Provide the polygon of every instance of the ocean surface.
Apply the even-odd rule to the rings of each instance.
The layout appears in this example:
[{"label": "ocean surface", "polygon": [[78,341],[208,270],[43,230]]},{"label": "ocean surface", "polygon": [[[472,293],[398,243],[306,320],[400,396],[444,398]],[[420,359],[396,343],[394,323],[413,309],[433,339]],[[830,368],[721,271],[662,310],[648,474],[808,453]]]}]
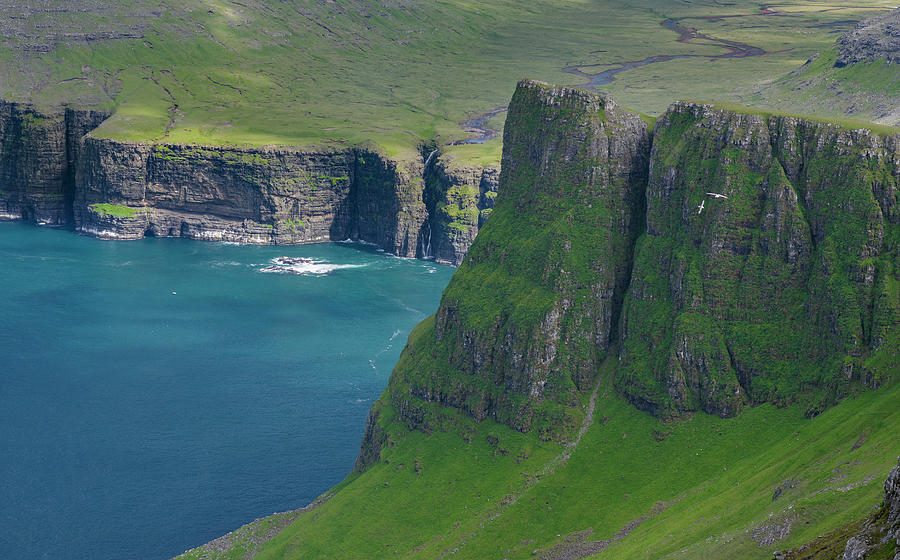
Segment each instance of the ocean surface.
[{"label": "ocean surface", "polygon": [[[0,223],[0,528],[0,558],[105,559],[165,559],[206,542],[256,518],[306,505],[352,470],[370,406],[384,388],[412,327],[434,311],[454,269],[428,262],[395,258],[358,244],[324,244],[284,247],[262,247],[170,239],[112,242],[16,223]],[[281,255],[313,261],[275,262]]]}]

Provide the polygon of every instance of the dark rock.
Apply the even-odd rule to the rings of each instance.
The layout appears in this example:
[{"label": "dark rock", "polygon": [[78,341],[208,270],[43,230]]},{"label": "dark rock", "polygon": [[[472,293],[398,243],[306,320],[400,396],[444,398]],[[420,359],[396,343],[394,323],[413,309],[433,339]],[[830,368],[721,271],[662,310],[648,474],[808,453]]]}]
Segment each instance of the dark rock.
[{"label": "dark rock", "polygon": [[862,21],[852,30],[843,35],[838,41],[838,57],[835,65],[840,67],[856,63],[883,59],[890,63],[900,62],[900,8],[891,11]]},{"label": "dark rock", "polygon": [[[423,160],[395,160],[368,149],[320,150],[285,147],[235,148],[121,142],[87,135],[108,116],[100,112],[65,110],[43,113],[27,105],[0,102],[0,219],[21,219],[52,225],[73,224],[78,232],[108,239],[136,239],[148,235],[262,244],[287,244],[348,239],[366,241],[400,257],[433,256],[440,262],[459,264],[494,202],[490,194],[496,190],[496,169],[475,167],[454,169],[434,158],[443,199],[427,208]],[[451,204],[473,220],[448,222]],[[427,233],[436,250],[426,256],[420,236]],[[453,197],[474,187],[475,197],[457,201]]]}]

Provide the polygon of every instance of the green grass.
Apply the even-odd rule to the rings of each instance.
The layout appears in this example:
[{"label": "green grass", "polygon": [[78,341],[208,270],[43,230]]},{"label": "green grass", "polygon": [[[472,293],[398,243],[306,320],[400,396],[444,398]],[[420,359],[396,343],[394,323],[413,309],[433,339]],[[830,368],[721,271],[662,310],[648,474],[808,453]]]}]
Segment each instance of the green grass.
[{"label": "green grass", "polygon": [[[878,503],[883,480],[900,451],[894,428],[900,420],[900,384],[853,397],[812,420],[805,419],[802,408],[766,405],[749,409],[740,417],[727,420],[699,413],[684,422],[664,423],[633,408],[615,396],[606,377],[591,427],[569,460],[547,469],[562,448],[487,420],[479,425],[451,410],[452,422],[430,434],[405,429],[388,406],[382,408],[381,423],[391,438],[380,462],[365,473],[348,476],[328,503],[302,516],[263,548],[259,558],[436,558],[448,550],[458,549],[453,558],[532,558],[532,552],[560,544],[572,533],[590,530],[594,540],[610,538],[629,522],[648,515],[627,537],[603,551],[597,558],[771,558],[772,551],[798,545],[862,516]],[[753,529],[788,517],[793,521],[787,537],[764,547],[753,540]],[[774,490],[787,480],[783,493],[773,501]]]},{"label": "green grass", "polygon": [[[208,144],[378,145],[390,155],[415,155],[421,143],[443,143],[467,137],[458,123],[506,103],[517,80],[527,76],[556,83],[578,84],[582,79],[561,71],[567,65],[615,64],[661,54],[719,54],[725,51],[716,45],[677,43],[677,35],[659,25],[666,17],[694,17],[682,22],[711,35],[755,44],[774,54],[746,59],[686,58],[624,72],[606,88],[622,104],[653,115],[683,96],[737,100],[736,87],[749,87],[762,79],[785,75],[813,53],[829,48],[835,36],[819,24],[863,17],[888,1],[848,0],[842,9],[826,11],[827,3],[781,8],[794,14],[789,17],[758,16],[759,4],[743,0],[728,4],[643,0],[626,4],[580,0],[497,1],[483,4],[458,0],[436,3],[355,1],[343,3],[194,0],[153,4],[132,0],[93,11],[43,12],[15,22],[32,41],[64,25],[67,32],[146,27],[141,38],[83,43],[69,39],[47,54],[26,53],[14,33],[0,42],[0,62],[9,79],[0,80],[0,97],[47,105],[65,102],[73,106],[103,106],[116,114],[94,134],[126,140]],[[493,164],[499,157],[499,142],[449,149],[462,161]],[[708,22],[697,16],[745,15]],[[502,114],[488,125],[499,129]]]},{"label": "green grass", "polygon": [[[775,107],[786,110],[804,113],[812,113],[832,119],[839,119],[849,112],[861,119],[874,120],[888,124],[900,124],[900,66],[887,64],[884,60],[859,63],[840,68],[834,66],[837,56],[836,48],[827,48],[820,52],[820,56],[792,72],[775,80],[756,91],[741,98],[744,103],[762,107]],[[861,127],[849,121],[850,126]]]},{"label": "green grass", "polygon": [[755,108],[737,103],[717,101],[698,101],[696,103],[708,103],[718,109],[767,118],[772,116],[783,117],[792,117],[829,125],[835,125],[845,129],[852,130],[864,129],[869,130],[881,136],[895,135],[900,134],[900,126],[874,123],[863,119],[844,116],[825,116],[813,114],[801,114],[783,110]]},{"label": "green grass", "polygon": [[90,205],[90,208],[102,216],[109,216],[129,218],[133,217],[136,213],[145,210],[142,208],[134,208],[122,205],[105,203],[98,203]]}]

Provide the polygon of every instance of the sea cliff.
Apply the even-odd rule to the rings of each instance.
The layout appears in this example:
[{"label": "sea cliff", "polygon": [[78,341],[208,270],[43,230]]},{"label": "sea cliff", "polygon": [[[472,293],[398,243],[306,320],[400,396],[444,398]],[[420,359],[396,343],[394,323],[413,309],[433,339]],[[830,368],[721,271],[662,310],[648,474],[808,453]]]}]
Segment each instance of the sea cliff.
[{"label": "sea cliff", "polygon": [[[506,125],[499,194],[491,215],[447,289],[436,314],[413,332],[383,398],[411,428],[429,430],[439,425],[444,407],[459,409],[478,421],[490,418],[521,431],[538,430],[546,439],[567,440],[581,419],[583,401],[607,356],[614,356],[613,386],[628,402],[665,420],[701,411],[727,418],[759,403],[802,404],[812,417],[858,389],[879,387],[892,377],[900,349],[900,297],[897,266],[900,237],[900,137],[803,119],[693,103],[676,103],[650,128],[645,120],[601,95],[524,80],[515,91]],[[377,423],[370,422],[358,467],[370,464],[380,443]]]},{"label": "sea cliff", "polygon": [[496,167],[457,167],[438,153],[401,159],[388,157],[375,148],[228,147],[127,142],[89,135],[108,116],[98,112],[66,110],[45,113],[26,105],[3,102],[0,111],[0,219],[23,219],[46,225],[72,225],[80,233],[108,239],[136,239],[146,236],[177,237],[261,244],[288,244],[350,239],[369,242],[397,256],[431,258],[447,264],[459,264],[491,208],[497,181]]}]

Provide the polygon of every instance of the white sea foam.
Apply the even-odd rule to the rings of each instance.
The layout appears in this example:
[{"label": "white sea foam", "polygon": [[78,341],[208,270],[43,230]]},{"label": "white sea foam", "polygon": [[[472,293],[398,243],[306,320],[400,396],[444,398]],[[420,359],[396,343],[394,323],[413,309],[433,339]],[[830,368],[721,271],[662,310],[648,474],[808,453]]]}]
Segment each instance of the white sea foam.
[{"label": "white sea foam", "polygon": [[236,261],[213,261],[212,266],[216,268],[220,268],[228,266],[241,266],[244,264]]},{"label": "white sea foam", "polygon": [[367,266],[364,264],[335,264],[324,261],[306,258],[279,257],[272,260],[272,265],[262,268],[260,272],[271,273],[288,274],[314,276],[320,276],[329,274],[340,269],[361,268]]}]

